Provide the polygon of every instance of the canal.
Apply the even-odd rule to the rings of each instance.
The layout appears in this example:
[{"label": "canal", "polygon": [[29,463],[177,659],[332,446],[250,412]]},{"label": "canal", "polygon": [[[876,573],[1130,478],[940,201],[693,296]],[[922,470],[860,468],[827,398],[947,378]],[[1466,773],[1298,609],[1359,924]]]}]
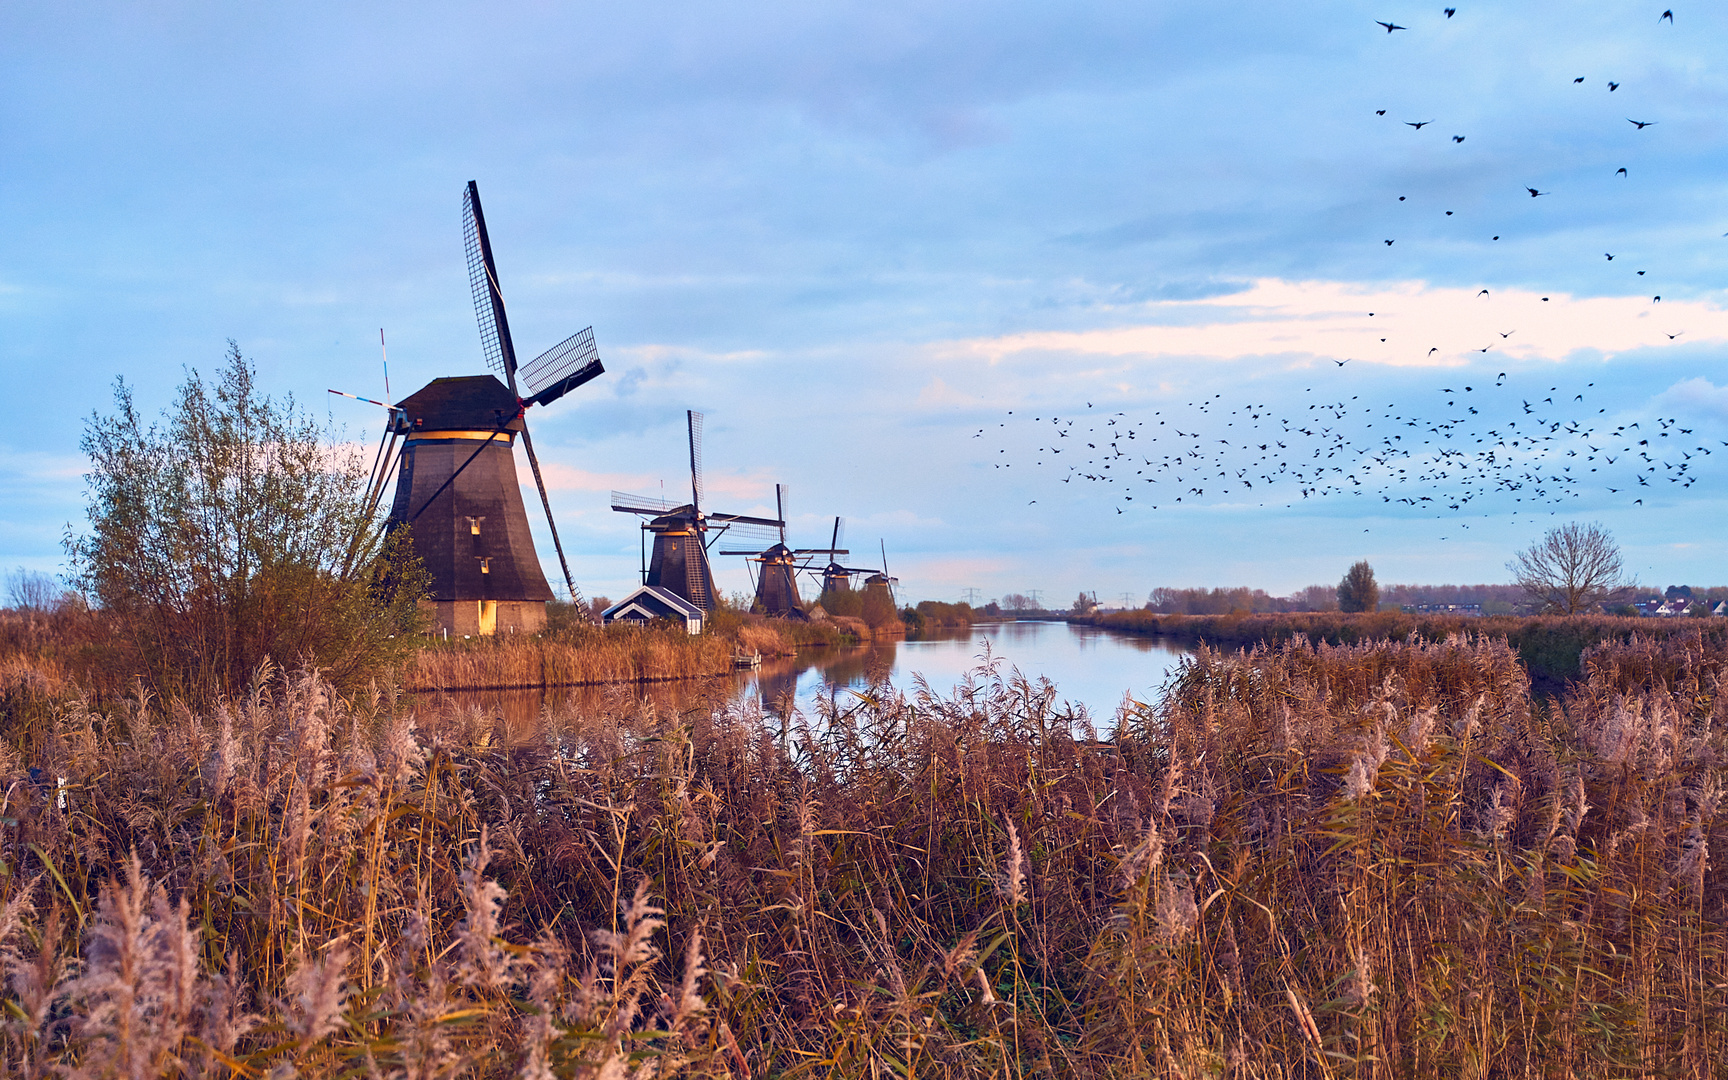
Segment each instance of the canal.
[{"label": "canal", "polygon": [[530,724],[548,706],[563,715],[599,714],[643,701],[674,710],[721,705],[747,697],[760,701],[766,710],[780,715],[789,705],[811,715],[819,697],[833,694],[844,704],[851,693],[885,685],[910,693],[918,675],[938,694],[945,694],[990,655],[1004,675],[1015,668],[1030,679],[1047,678],[1056,688],[1057,701],[1085,710],[1099,728],[1108,728],[1125,697],[1152,701],[1189,651],[1157,638],[1117,633],[1092,626],[1057,622],[1022,621],[977,625],[951,634],[844,649],[816,649],[792,658],[765,661],[759,669],[719,679],[655,684],[457,692],[423,695],[433,709],[472,709],[504,717],[512,727]]}]

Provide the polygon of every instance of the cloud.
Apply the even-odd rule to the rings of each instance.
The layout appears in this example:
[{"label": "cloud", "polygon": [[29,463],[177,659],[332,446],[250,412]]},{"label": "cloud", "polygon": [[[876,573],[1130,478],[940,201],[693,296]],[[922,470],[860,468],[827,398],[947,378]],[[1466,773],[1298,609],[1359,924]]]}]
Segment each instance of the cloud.
[{"label": "cloud", "polygon": [[1728,420],[1728,386],[1716,386],[1701,376],[1683,381],[1672,386],[1655,398],[1655,403],[1667,409],[1695,415],[1707,415],[1720,420]]},{"label": "cloud", "polygon": [[[1586,353],[1607,357],[1637,349],[1728,341],[1728,309],[1714,301],[1654,301],[1649,297],[1577,297],[1515,289],[1477,290],[1408,282],[1390,286],[1333,281],[1290,281],[1265,277],[1241,292],[1195,300],[1157,300],[1127,310],[1147,321],[1090,330],[1026,332],[945,342],[934,349],[939,359],[981,358],[993,365],[1020,354],[1051,353],[1129,358],[1191,357],[1217,359],[1280,357],[1287,367],[1304,367],[1329,359],[1404,367],[1454,367],[1501,355],[1515,361],[1555,361]],[[943,388],[938,378],[925,392]]]}]

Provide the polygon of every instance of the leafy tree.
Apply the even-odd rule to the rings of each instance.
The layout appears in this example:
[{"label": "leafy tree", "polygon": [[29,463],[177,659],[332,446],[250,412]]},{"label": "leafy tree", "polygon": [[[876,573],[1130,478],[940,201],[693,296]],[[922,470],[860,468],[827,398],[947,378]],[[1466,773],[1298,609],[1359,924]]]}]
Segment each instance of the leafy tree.
[{"label": "leafy tree", "polygon": [[233,343],[214,388],[191,370],[159,424],[145,425],[123,378],[115,384],[115,414],[89,417],[82,445],[93,466],[86,476],[89,532],[66,537],[74,584],[107,617],[120,658],[165,696],[204,699],[237,690],[266,658],[280,666],[315,664],[339,687],[353,688],[399,661],[412,649],[428,578],[409,552],[407,529],[385,537],[377,522],[366,520],[363,492],[367,471],[360,450],[340,447],[290,399],[280,403],[257,393],[252,366]]},{"label": "leafy tree", "polygon": [[1519,586],[1544,610],[1566,614],[1584,612],[1598,604],[1610,602],[1629,586],[1623,582],[1623,563],[1618,546],[1609,532],[1597,524],[1585,525],[1573,522],[1549,530],[1540,541],[1519,554],[1507,564]]},{"label": "leafy tree", "polygon": [[1352,565],[1337,587],[1338,609],[1344,612],[1372,612],[1377,610],[1379,593],[1372,568],[1364,559]]}]

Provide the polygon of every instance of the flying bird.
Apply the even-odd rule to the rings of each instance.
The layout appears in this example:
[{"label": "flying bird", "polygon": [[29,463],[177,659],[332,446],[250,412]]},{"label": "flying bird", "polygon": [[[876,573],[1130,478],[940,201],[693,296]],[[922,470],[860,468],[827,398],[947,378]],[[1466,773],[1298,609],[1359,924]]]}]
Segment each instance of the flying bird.
[{"label": "flying bird", "polygon": [[1403,30],[1408,28],[1406,27],[1388,22],[1376,20],[1377,24],[1385,28],[1389,34],[1396,30]]},{"label": "flying bird", "polygon": [[1381,109],[1376,111],[1376,115],[1383,116],[1385,115],[1387,110]]},{"label": "flying bird", "polygon": [[1610,92],[1615,92],[1620,84],[1616,82],[1611,81],[1607,84]]},{"label": "flying bird", "polygon": [[1612,261],[1614,257],[1612,254],[1605,253],[1605,256],[1608,261]]},{"label": "flying bird", "polygon": [[1628,118],[1628,122],[1633,123],[1639,131],[1648,126],[1652,126],[1658,122],[1641,122]]},{"label": "flying bird", "polygon": [[1383,242],[1388,246],[1390,246],[1395,242],[1391,239],[1388,239]]},{"label": "flying bird", "polygon": [[1478,297],[1490,295],[1488,289],[1482,289],[1477,295]]},{"label": "flying bird", "polygon": [[[1455,15],[1456,9],[1454,8],[1445,8],[1444,13],[1448,19]],[[1671,17],[1671,11],[1669,14]]]},{"label": "flying bird", "polygon": [[1434,122],[1432,121],[1427,121],[1425,122],[1405,122],[1407,126],[1411,126],[1419,131],[1422,126],[1426,126]]},{"label": "flying bird", "polygon": [[1679,336],[1685,332],[1683,331],[1678,333],[1672,334],[1667,334],[1668,340],[1675,340]]},{"label": "flying bird", "polygon": [[1673,24],[1673,14],[1672,9],[1667,9],[1659,16],[1658,21],[1666,20]]},{"label": "flying bird", "polygon": [[1438,351],[1438,347],[1434,347],[1429,350],[1427,355],[1431,356]]},{"label": "flying bird", "polygon": [[1466,137],[1458,135],[1456,135],[1451,138],[1456,143],[1462,143]]},{"label": "flying bird", "polygon": [[1527,187],[1526,189],[1530,194],[1532,198],[1547,194],[1547,192],[1541,192],[1532,187]]},{"label": "flying bird", "polygon": [[1351,361],[1347,358],[1346,360],[1340,361],[1333,361],[1337,366],[1341,367]]},{"label": "flying bird", "polygon": [[1627,170],[1624,166],[1616,170],[1617,175],[1624,176],[1628,176]]},{"label": "flying bird", "polygon": [[1578,77],[1574,79],[1574,84],[1581,84],[1585,81],[1585,77]]}]

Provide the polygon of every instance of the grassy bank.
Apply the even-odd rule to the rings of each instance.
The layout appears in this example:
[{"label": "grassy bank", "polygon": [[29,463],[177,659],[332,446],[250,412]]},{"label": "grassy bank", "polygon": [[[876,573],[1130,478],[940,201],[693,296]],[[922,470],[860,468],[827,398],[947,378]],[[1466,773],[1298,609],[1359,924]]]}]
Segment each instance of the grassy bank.
[{"label": "grassy bank", "polygon": [[[877,635],[860,620],[842,617],[816,623],[801,623],[723,611],[714,613],[704,634],[693,638],[680,628],[619,625],[598,628],[562,613],[542,635],[505,635],[450,641],[425,640],[425,646],[408,654],[395,677],[406,690],[497,689],[677,680],[725,674],[737,652],[772,657],[795,655],[799,650],[864,644]],[[125,653],[112,647],[117,636],[108,619],[77,606],[51,612],[0,611],[0,683],[14,676],[30,679],[55,696],[78,690],[99,706],[135,694],[139,670],[123,662]]]},{"label": "grassy bank", "polygon": [[1728,620],[1651,619],[1604,616],[1471,617],[1383,612],[1355,614],[1332,612],[1200,616],[1161,615],[1145,611],[1127,611],[1092,617],[1093,624],[1122,632],[1163,636],[1192,645],[1204,644],[1234,650],[1298,640],[1336,645],[1378,640],[1402,640],[1413,634],[1425,640],[1438,641],[1456,633],[1479,639],[1505,638],[1514,648],[1540,691],[1552,694],[1582,674],[1581,657],[1585,650],[1602,642],[1628,642],[1635,634],[1654,638],[1703,636],[1705,640],[1718,645],[1728,643]]},{"label": "grassy bank", "polygon": [[431,643],[414,654],[402,673],[402,688],[409,691],[500,689],[664,681],[716,676],[732,671],[734,655],[791,656],[803,649],[848,645],[870,640],[870,630],[855,620],[834,619],[824,623],[801,623],[719,611],[712,616],[703,635],[691,636],[680,627],[576,624],[560,626],[543,635],[506,635]]},{"label": "grassy bank", "polygon": [[878,694],[789,733],[746,705],[676,716],[635,705],[516,731],[471,714],[428,716],[384,695],[343,702],[312,676],[264,676],[247,697],[204,716],[133,702],[97,713],[14,674],[8,707],[0,886],[0,959],[10,972],[3,1026],[6,1067],[31,1076],[69,1067],[104,1076],[233,1071],[257,1077],[291,1061],[300,1075],[763,1076],[1706,1077],[1728,1058],[1728,880],[1706,855],[1720,834],[1728,655],[1677,636],[1587,649],[1580,684],[1552,708],[1534,702],[1516,653],[1501,643],[1408,641],[1199,653],[1164,700],[1127,712],[1116,740],[1102,743],[1054,709],[1055,690],[987,667],[954,693]]}]

